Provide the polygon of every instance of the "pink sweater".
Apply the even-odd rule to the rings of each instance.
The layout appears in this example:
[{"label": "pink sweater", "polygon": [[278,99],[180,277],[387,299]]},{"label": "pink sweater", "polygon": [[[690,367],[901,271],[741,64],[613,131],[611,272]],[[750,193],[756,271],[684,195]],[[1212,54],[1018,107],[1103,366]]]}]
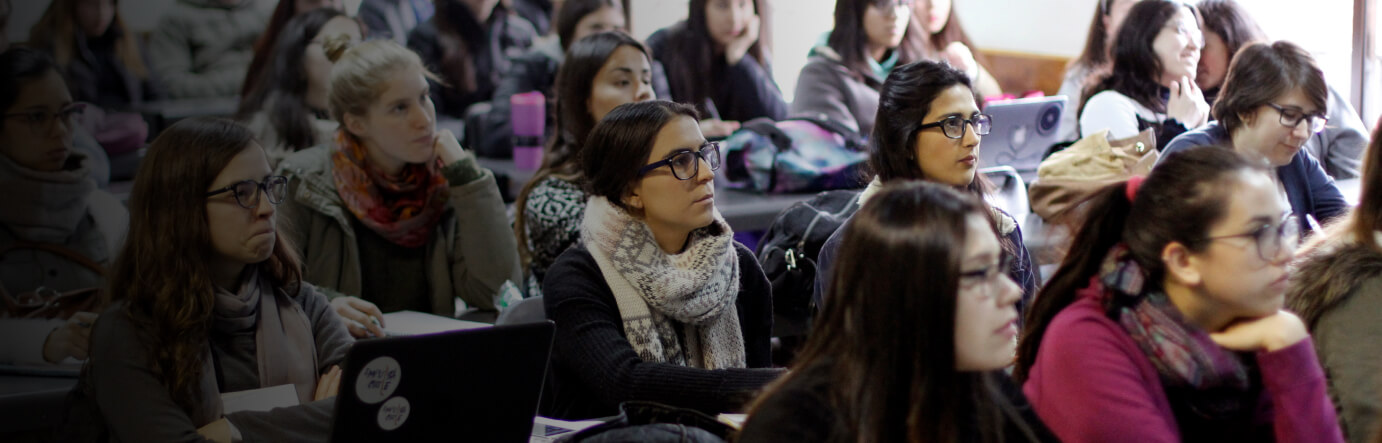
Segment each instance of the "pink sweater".
[{"label": "pink sweater", "polygon": [[[1040,418],[1061,440],[1069,443],[1121,441],[1156,442],[1177,442],[1183,440],[1172,409],[1153,364],[1121,326],[1106,316],[1099,301],[1092,295],[1082,293],[1079,299],[1056,316],[1044,336],[1039,353],[1023,389]],[[1311,341],[1307,339],[1283,349],[1256,353],[1265,392],[1258,407],[1258,422],[1271,423],[1277,442],[1343,442],[1332,403],[1327,396],[1323,372],[1316,358]]]}]

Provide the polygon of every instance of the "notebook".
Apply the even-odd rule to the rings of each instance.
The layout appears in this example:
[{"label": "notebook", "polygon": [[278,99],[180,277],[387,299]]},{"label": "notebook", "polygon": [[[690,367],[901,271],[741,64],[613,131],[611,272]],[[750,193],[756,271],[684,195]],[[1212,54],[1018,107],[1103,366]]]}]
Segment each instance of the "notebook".
[{"label": "notebook", "polygon": [[530,438],[545,376],[554,332],[553,323],[545,322],[454,331],[427,335],[373,339],[356,342],[347,355],[334,413],[332,442],[414,441],[438,441],[526,442]]}]

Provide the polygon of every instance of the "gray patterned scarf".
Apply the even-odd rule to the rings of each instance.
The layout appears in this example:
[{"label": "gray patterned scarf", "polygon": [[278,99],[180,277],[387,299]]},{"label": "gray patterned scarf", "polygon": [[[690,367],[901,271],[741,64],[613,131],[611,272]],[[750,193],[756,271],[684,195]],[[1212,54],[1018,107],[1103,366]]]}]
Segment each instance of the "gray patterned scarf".
[{"label": "gray patterned scarf", "polygon": [[624,326],[625,335],[636,352],[646,361],[709,369],[746,367],[745,347],[736,307],[740,270],[730,228],[716,209],[712,225],[693,232],[685,250],[677,255],[670,255],[661,250],[647,226],[601,197],[592,197],[588,204],[582,226],[582,238],[598,265],[616,300]]}]

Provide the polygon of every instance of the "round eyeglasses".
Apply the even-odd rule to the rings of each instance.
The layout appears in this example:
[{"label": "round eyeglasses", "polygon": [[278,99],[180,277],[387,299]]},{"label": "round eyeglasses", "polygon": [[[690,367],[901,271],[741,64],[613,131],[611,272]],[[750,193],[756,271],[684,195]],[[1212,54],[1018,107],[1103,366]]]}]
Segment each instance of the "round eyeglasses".
[{"label": "round eyeglasses", "polygon": [[959,139],[963,137],[968,126],[973,126],[975,134],[981,136],[989,134],[992,128],[992,116],[985,114],[980,114],[976,113],[971,119],[965,119],[957,115],[952,115],[944,118],[938,121],[921,125],[918,129],[922,130],[935,127],[941,127],[946,137],[953,139]]},{"label": "round eyeglasses", "polygon": [[268,201],[274,205],[281,204],[285,197],[288,180],[285,176],[272,176],[265,179],[262,183],[251,180],[246,180],[234,183],[226,187],[208,192],[205,197],[210,197],[231,191],[238,205],[247,209],[253,209],[259,206],[260,189],[268,197]]},{"label": "round eyeglasses", "polygon": [[17,113],[6,114],[2,117],[9,119],[18,119],[28,125],[30,130],[36,134],[48,133],[55,121],[61,121],[69,132],[79,121],[87,106],[85,103],[72,103],[56,111],[51,113],[46,110],[34,110]]},{"label": "round eyeglasses", "polygon": [[720,167],[719,144],[715,142],[707,142],[699,147],[699,150],[695,151],[688,149],[679,150],[663,160],[646,165],[639,170],[638,176],[641,177],[662,166],[667,166],[671,169],[673,176],[679,180],[688,180],[697,176],[699,169],[700,159],[704,159],[712,171],[716,170]]},{"label": "round eyeglasses", "polygon": [[1249,237],[1253,239],[1259,256],[1263,261],[1274,262],[1283,248],[1292,252],[1299,246],[1300,232],[1300,221],[1294,214],[1286,214],[1278,223],[1267,223],[1247,233],[1208,237],[1203,239],[1209,241],[1240,237]]}]

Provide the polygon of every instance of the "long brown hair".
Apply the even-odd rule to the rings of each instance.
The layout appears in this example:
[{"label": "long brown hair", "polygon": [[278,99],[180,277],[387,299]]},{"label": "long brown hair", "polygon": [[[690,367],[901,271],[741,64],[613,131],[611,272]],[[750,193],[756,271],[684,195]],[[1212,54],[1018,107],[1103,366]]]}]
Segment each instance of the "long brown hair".
[{"label": "long brown hair", "polygon": [[1104,20],[1110,16],[1112,4],[1115,0],[1097,0],[1096,9],[1090,24],[1083,50],[1075,59],[1071,61],[1070,66],[1084,68],[1091,72],[1101,70],[1110,60],[1108,42],[1109,30]]},{"label": "long brown hair", "polygon": [[[876,85],[880,85],[869,80],[875,77],[867,62],[869,41],[863,20],[868,7],[892,8],[892,0],[838,0],[834,12],[834,28],[829,34],[828,43],[832,50],[840,55],[844,64],[858,80]],[[928,38],[922,24],[913,16],[898,47],[891,49],[898,52],[897,66],[921,60],[924,53],[924,45]]]},{"label": "long brown hair", "polygon": [[[932,59],[940,59],[947,46],[955,42],[960,42],[973,51],[976,64],[987,65],[986,60],[978,50],[964,29],[957,15],[953,0],[947,19],[946,24],[941,30],[928,34],[926,49]],[[913,20],[923,24],[922,29],[929,19],[925,8],[913,7]]]},{"label": "long brown hair", "polygon": [[1020,439],[1002,435],[1004,415],[1021,424],[1013,407],[1000,396],[989,372],[964,372],[956,370],[955,328],[961,266],[968,232],[966,217],[988,215],[979,198],[940,184],[915,180],[889,182],[856,213],[845,227],[827,297],[833,301],[825,306],[792,371],[768,389],[751,409],[751,417],[764,400],[779,391],[823,374],[829,378],[826,398],[841,427],[827,440],[856,442],[959,441],[976,436],[965,435],[964,421],[976,420],[979,441],[1003,441]]},{"label": "long brown hair", "polygon": [[481,85],[474,57],[487,43],[489,22],[497,20],[504,26],[509,26],[504,19],[510,12],[507,3],[503,1],[497,3],[489,17],[476,17],[474,11],[461,0],[435,0],[435,13],[431,20],[435,24],[437,32],[437,41],[441,50],[441,57],[436,68],[441,77],[462,95],[474,93]]},{"label": "long brown hair", "polygon": [[[116,301],[125,300],[124,312],[130,317],[146,340],[152,364],[177,404],[186,410],[191,410],[203,394],[198,389],[214,306],[214,286],[207,264],[216,253],[211,245],[206,208],[206,191],[231,159],[246,149],[259,149],[249,131],[230,120],[204,117],[182,120],[168,128],[149,146],[140,166],[129,201],[130,221],[127,242],[115,262],[107,290]],[[261,274],[289,293],[295,293],[301,281],[300,261],[287,237],[279,236],[269,259],[257,265]]]},{"label": "long brown hair", "polygon": [[541,166],[520,192],[515,203],[514,229],[523,266],[525,271],[532,258],[532,251],[529,247],[526,227],[527,199],[534,187],[548,177],[555,177],[579,184],[582,180],[580,159],[586,139],[596,122],[586,106],[592,90],[594,79],[609,58],[621,47],[632,47],[640,51],[651,60],[645,47],[636,40],[624,33],[615,31],[592,35],[575,42],[568,51],[556,78],[557,110],[556,132],[550,141]]},{"label": "long brown hair", "polygon": [[1157,289],[1161,287],[1166,268],[1160,253],[1170,243],[1177,242],[1194,252],[1202,251],[1209,245],[1205,238],[1213,225],[1224,217],[1232,194],[1228,184],[1244,171],[1265,171],[1246,160],[1229,147],[1198,147],[1173,153],[1166,157],[1152,170],[1131,201],[1126,194],[1126,184],[1121,182],[1106,186],[1091,196],[1081,207],[1084,221],[1074,236],[1067,255],[1047,284],[1041,289],[1027,312],[1017,354],[1014,377],[1021,382],[1026,380],[1037,357],[1043,337],[1048,327],[1059,312],[1076,301],[1077,291],[1088,286],[1090,279],[1098,273],[1107,254],[1119,243],[1125,244],[1134,261],[1142,268],[1148,289]]},{"label": "long brown hair", "polygon": [[[76,37],[79,31],[76,21],[76,0],[53,0],[43,15],[30,31],[29,40],[30,44],[50,44],[55,61],[61,70],[65,72],[76,55],[77,49]],[[144,63],[134,34],[129,31],[118,11],[119,0],[112,0],[117,9],[104,36],[87,36],[91,38],[115,38],[114,47],[117,59],[131,73],[141,80],[148,78],[148,70]]]},{"label": "long brown hair", "polygon": [[1166,104],[1161,95],[1163,87],[1158,81],[1165,68],[1156,54],[1153,44],[1163,27],[1180,12],[1180,8],[1187,8],[1201,22],[1199,12],[1193,5],[1176,0],[1149,0],[1139,2],[1130,9],[1124,21],[1132,26],[1120,26],[1112,52],[1112,64],[1106,68],[1106,72],[1096,73],[1097,81],[1091,82],[1083,93],[1083,101],[1079,106],[1078,113],[1082,114],[1085,103],[1096,94],[1105,90],[1113,90],[1156,112],[1165,112]]},{"label": "long brown hair", "polygon": [[[664,66],[672,96],[666,99],[695,106],[698,113],[708,118],[713,117],[704,103],[719,86],[714,76],[708,75],[708,69],[724,57],[716,57],[724,52],[716,49],[716,45],[708,30],[707,8],[709,0],[688,0],[688,19],[669,29],[663,54],[657,54]],[[767,69],[768,62],[763,42],[762,36],[750,47],[744,56],[751,57]],[[763,0],[753,0],[755,11],[763,10],[758,5]]]}]

